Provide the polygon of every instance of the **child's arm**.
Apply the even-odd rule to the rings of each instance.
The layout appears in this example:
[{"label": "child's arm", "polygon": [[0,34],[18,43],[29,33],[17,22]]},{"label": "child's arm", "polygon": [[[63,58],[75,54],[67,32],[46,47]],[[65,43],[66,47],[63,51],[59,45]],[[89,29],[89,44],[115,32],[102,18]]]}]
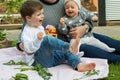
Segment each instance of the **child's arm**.
[{"label": "child's arm", "polygon": [[64,35],[68,34],[67,24],[66,26],[65,21],[65,20],[66,19],[62,18],[61,17],[60,22],[58,26],[58,29],[59,33]]},{"label": "child's arm", "polygon": [[[41,43],[43,39],[43,33],[41,32],[37,32],[39,33],[34,34],[34,32],[32,36],[30,33],[27,33],[22,36],[22,40],[24,47],[24,51],[28,53],[26,54],[30,54],[36,52],[40,47]],[[34,35],[35,35],[35,36],[34,37]]]},{"label": "child's arm", "polygon": [[60,18],[60,24],[63,25],[64,28],[65,22],[64,18]]},{"label": "child's arm", "polygon": [[81,12],[83,12],[86,16],[86,17],[95,22],[98,21],[98,17],[92,12],[88,10],[82,6],[81,7]]}]

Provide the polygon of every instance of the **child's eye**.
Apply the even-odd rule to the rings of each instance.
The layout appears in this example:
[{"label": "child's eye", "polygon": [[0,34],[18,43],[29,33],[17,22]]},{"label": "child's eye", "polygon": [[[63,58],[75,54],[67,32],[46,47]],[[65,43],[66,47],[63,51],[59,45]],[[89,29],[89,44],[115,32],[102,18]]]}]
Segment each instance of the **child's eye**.
[{"label": "child's eye", "polygon": [[37,14],[37,16],[40,16],[42,14]]},{"label": "child's eye", "polygon": [[70,8],[66,6],[65,9],[66,9]]},{"label": "child's eye", "polygon": [[74,7],[70,7],[73,9],[74,9]]}]

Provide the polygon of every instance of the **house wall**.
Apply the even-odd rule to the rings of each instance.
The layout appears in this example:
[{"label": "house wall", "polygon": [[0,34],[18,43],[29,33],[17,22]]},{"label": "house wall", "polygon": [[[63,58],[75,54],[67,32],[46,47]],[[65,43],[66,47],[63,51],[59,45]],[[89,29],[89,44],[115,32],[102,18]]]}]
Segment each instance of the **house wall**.
[{"label": "house wall", "polygon": [[120,4],[120,0],[105,0],[106,8],[106,15],[105,13],[106,17],[106,20],[120,20],[120,6],[119,8]]}]

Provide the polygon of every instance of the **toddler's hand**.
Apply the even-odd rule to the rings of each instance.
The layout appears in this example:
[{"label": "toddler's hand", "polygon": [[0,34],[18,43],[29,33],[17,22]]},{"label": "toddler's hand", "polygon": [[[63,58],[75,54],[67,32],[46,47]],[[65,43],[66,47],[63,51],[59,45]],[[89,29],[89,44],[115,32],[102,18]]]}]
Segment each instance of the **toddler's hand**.
[{"label": "toddler's hand", "polygon": [[96,15],[92,17],[92,21],[97,22],[98,21],[98,17]]},{"label": "toddler's hand", "polygon": [[64,18],[62,18],[61,17],[60,22],[63,26],[65,23],[65,22]]},{"label": "toddler's hand", "polygon": [[42,40],[43,36],[43,33],[41,32],[40,31],[37,35],[38,39],[41,40]]}]

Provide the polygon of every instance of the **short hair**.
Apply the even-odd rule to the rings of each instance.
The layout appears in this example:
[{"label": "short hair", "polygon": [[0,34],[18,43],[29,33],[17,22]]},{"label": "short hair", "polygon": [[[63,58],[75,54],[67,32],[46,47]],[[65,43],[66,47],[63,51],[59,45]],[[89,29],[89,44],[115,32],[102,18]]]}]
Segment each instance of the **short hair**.
[{"label": "short hair", "polygon": [[20,8],[20,13],[23,19],[26,21],[25,17],[28,16],[32,16],[32,14],[33,14],[37,11],[43,9],[43,5],[38,1],[32,0],[28,0],[24,2]]}]

